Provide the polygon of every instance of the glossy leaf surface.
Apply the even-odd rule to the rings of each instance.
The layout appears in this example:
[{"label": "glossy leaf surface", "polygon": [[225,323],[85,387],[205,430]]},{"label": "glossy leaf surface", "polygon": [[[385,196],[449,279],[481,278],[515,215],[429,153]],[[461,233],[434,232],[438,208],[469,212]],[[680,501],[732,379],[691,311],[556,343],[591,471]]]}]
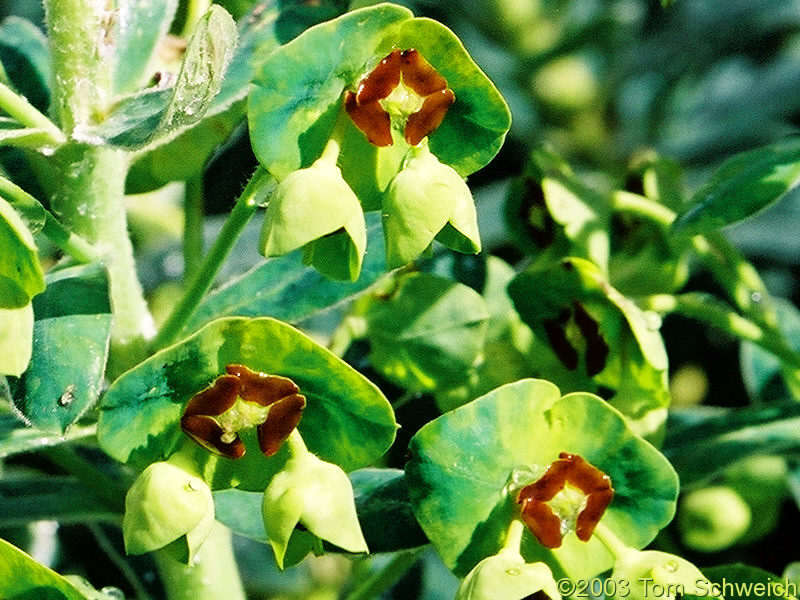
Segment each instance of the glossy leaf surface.
[{"label": "glossy leaf surface", "polygon": [[[415,19],[407,9],[389,4],[381,4],[351,12],[338,18],[311,28],[269,56],[255,75],[249,110],[251,140],[260,162],[280,179],[296,169],[310,165],[320,154],[332,130],[346,90],[355,90],[359,80],[394,48],[416,48],[446,80],[455,93],[456,100],[441,126],[429,137],[433,152],[464,176],[486,164],[497,153],[510,123],[508,109],[498,92],[467,54],[461,43],[446,27],[427,19]],[[367,142],[362,133],[350,123],[341,154],[359,157],[358,161],[342,163],[344,175],[364,203],[367,190],[383,190],[395,173],[407,145],[399,139],[394,147],[377,150]],[[309,54],[318,58],[308,62]]]},{"label": "glossy leaf surface", "polygon": [[5,598],[14,599],[69,600],[86,600],[86,596],[64,577],[41,565],[28,555],[4,540],[0,539],[0,595]]},{"label": "glossy leaf surface", "polygon": [[32,22],[15,16],[11,16],[4,19],[0,27],[0,62],[14,87],[20,93],[40,111],[46,111],[49,105],[51,75],[50,56],[47,39],[39,28]]},{"label": "glossy leaf surface", "polygon": [[183,448],[188,460],[194,462],[214,489],[223,489],[239,482],[244,489],[262,490],[270,476],[282,465],[286,455],[285,448],[272,459],[265,458],[258,449],[254,431],[246,430],[243,436],[248,451],[243,458],[232,460],[213,455],[189,439],[180,429],[179,421],[188,400],[218,377],[228,364],[242,364],[253,370],[291,378],[308,401],[299,428],[308,448],[322,458],[350,470],[369,464],[383,453],[394,439],[396,426],[390,405],[376,387],[341,360],[289,325],[270,319],[227,318],[212,322],[190,337],[158,353],[115,381],[104,397],[98,430],[101,445],[113,458],[142,467],[170,456]]},{"label": "glossy leaf surface", "polygon": [[667,356],[659,331],[660,321],[656,315],[647,315],[609,284],[600,270],[590,262],[577,258],[568,258],[558,265],[541,268],[533,267],[519,275],[508,285],[509,293],[522,319],[559,359],[561,374],[556,371],[548,375],[567,390],[596,389],[599,384],[617,392],[610,401],[627,416],[639,422],[643,434],[655,434],[662,423],[669,400],[666,378]]},{"label": "glossy leaf surface", "polygon": [[0,198],[0,255],[4,257],[0,265],[0,308],[21,308],[30,302],[32,297],[44,290],[44,279],[32,234],[11,204]]},{"label": "glossy leaf surface", "polygon": [[693,196],[689,207],[675,220],[675,227],[695,232],[713,230],[742,220],[754,214],[785,195],[800,182],[800,139],[791,138],[774,144],[736,155],[723,163],[704,186]]},{"label": "glossy leaf surface", "polygon": [[101,390],[105,371],[112,322],[107,275],[104,269],[96,265],[66,268],[48,275],[46,291],[34,299],[34,327],[33,360],[30,367],[21,378],[12,384],[15,408],[34,426],[44,431],[63,433],[95,403]]},{"label": "glossy leaf surface", "polygon": [[477,362],[484,343],[488,313],[485,302],[477,292],[466,286],[441,277],[427,274],[412,274],[398,279],[396,288],[387,294],[375,294],[366,313],[371,351],[371,363],[387,377],[398,384],[415,391],[428,391],[461,383],[467,371]]},{"label": "glossy leaf surface", "polygon": [[[544,380],[524,380],[502,387],[425,425],[412,439],[409,447],[412,457],[405,469],[416,517],[448,567],[463,576],[481,560],[501,550],[510,521],[515,515],[516,498],[507,486],[513,481],[519,486],[536,480],[561,452],[576,453],[609,476],[616,495],[601,521],[628,545],[641,549],[674,516],[678,478],[666,459],[648,443],[631,432],[622,415],[599,398],[587,393],[575,393],[562,397],[557,387]],[[575,578],[591,577],[611,567],[613,559],[598,539],[582,542],[568,533],[559,549],[547,550],[526,532],[521,550],[526,562],[544,561],[556,572]]]},{"label": "glossy leaf surface", "polygon": [[382,247],[383,239],[378,215],[366,214],[369,252],[365,254],[360,276],[356,282],[333,281],[312,268],[302,265],[295,254],[269,260],[258,265],[209,294],[200,305],[186,329],[194,330],[216,318],[230,316],[267,316],[291,323],[296,323],[355,297],[362,293],[386,272],[385,256]]}]

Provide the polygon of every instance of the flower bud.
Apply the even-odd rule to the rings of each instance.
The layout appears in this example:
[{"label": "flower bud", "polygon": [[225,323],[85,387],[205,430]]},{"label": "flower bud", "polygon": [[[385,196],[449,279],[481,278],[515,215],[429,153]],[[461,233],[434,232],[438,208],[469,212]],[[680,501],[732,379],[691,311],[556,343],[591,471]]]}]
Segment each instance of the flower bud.
[{"label": "flower bud", "polygon": [[400,266],[413,260],[431,244],[434,238],[451,249],[466,253],[477,253],[481,248],[476,211],[471,193],[465,181],[453,168],[440,162],[424,144],[412,150],[413,154],[404,167],[392,180],[383,201],[384,229],[387,245],[387,260],[390,267]]},{"label": "flower bud", "polygon": [[265,491],[262,510],[266,532],[275,554],[278,565],[282,568],[289,539],[296,525],[301,524],[312,534],[349,552],[369,552],[356,515],[352,485],[343,470],[338,466],[321,460],[308,451],[289,459],[283,470],[274,476]]},{"label": "flower bud", "polygon": [[624,596],[630,600],[643,600],[657,595],[665,600],[674,600],[687,594],[706,595],[712,588],[711,584],[695,565],[680,557],[672,554],[658,551],[632,551],[626,554],[615,563],[611,577],[618,582],[617,589],[624,592]]},{"label": "flower bud", "polygon": [[208,536],[214,521],[214,506],[210,488],[203,480],[170,463],[158,462],[150,465],[140,474],[126,496],[126,507],[123,523],[123,532],[125,548],[128,554],[141,554],[159,549],[185,536],[188,561],[190,565],[196,551]]},{"label": "flower bud", "polygon": [[516,552],[505,550],[498,554],[484,559],[468,574],[459,587],[455,600],[522,600],[529,597],[539,598],[543,594],[551,600],[561,600],[556,582],[548,566],[542,562],[528,563]]},{"label": "flower bud", "polygon": [[725,486],[712,486],[692,491],[684,497],[677,521],[683,542],[692,549],[704,552],[716,552],[729,547],[738,541],[751,525],[751,509],[745,500],[732,488]]},{"label": "flower bud", "polygon": [[363,212],[358,199],[343,178],[340,170],[333,161],[322,157],[309,167],[292,172],[279,184],[267,206],[260,242],[261,253],[267,257],[283,255],[300,247],[304,247],[304,261],[315,266],[321,272],[334,278],[356,280],[359,274],[366,245],[366,229]]}]

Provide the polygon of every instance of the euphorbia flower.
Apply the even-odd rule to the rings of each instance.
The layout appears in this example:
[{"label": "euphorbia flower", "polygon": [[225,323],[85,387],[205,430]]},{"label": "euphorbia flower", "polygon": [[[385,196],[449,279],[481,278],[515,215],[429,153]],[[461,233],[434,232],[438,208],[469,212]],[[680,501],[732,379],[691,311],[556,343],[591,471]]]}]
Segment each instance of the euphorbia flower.
[{"label": "euphorbia flower", "polygon": [[349,552],[369,552],[356,515],[352,485],[343,470],[336,465],[323,461],[303,448],[300,452],[294,452],[282,470],[273,477],[265,491],[262,510],[266,532],[278,563],[281,567],[292,532],[299,523],[314,535]]},{"label": "euphorbia flower", "polygon": [[462,582],[454,600],[523,600],[527,598],[539,598],[553,600],[561,600],[557,585],[550,568],[544,562],[526,563],[518,552],[503,550],[498,554],[484,559],[475,566]]},{"label": "euphorbia flower", "polygon": [[365,134],[370,142],[377,146],[389,146],[393,144],[391,129],[394,120],[398,129],[402,129],[406,142],[413,146],[417,145],[440,125],[447,111],[455,100],[454,92],[447,87],[447,81],[414,49],[401,50],[395,49],[387,56],[369,73],[359,81],[356,92],[347,91],[345,97],[345,108],[356,126]]},{"label": "euphorbia flower", "polygon": [[404,167],[393,179],[383,200],[384,229],[387,245],[387,260],[390,267],[400,266],[413,260],[436,239],[446,246],[459,252],[478,253],[481,248],[476,211],[471,193],[463,178],[451,167],[442,163],[430,151],[425,144],[411,150],[412,154]]},{"label": "euphorbia flower", "polygon": [[217,378],[213,384],[190,399],[181,419],[181,429],[204,447],[227,458],[238,458],[245,454],[245,445],[237,433],[242,429],[255,426],[261,451],[268,457],[275,454],[300,421],[307,400],[299,393],[299,388],[288,378],[255,372],[243,365],[230,364],[226,368],[227,374]]},{"label": "euphorbia flower", "polygon": [[309,167],[292,172],[281,181],[267,206],[260,242],[261,253],[267,257],[283,255],[300,247],[304,248],[304,261],[315,266],[319,271],[333,278],[355,280],[359,275],[366,246],[366,228],[363,212],[359,200],[343,178],[335,159],[324,155]]},{"label": "euphorbia flower", "polygon": [[576,454],[561,452],[558,459],[549,466],[538,480],[522,488],[519,493],[517,502],[521,505],[521,518],[543,546],[550,548],[561,547],[565,524],[574,530],[579,540],[588,542],[595,528],[614,496],[614,491],[608,476]]},{"label": "euphorbia flower", "polygon": [[214,504],[209,486],[200,478],[172,464],[165,462],[157,462],[152,464],[141,473],[127,493],[123,523],[123,535],[127,554],[141,554],[153,551],[184,538],[185,545],[178,557],[191,563],[197,549],[208,536],[214,521]]}]

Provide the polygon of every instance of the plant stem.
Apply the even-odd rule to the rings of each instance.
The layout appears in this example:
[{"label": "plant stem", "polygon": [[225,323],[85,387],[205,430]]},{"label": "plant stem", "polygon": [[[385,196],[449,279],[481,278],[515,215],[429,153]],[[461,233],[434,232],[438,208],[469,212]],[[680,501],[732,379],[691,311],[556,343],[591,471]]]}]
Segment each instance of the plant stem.
[{"label": "plant stem", "polygon": [[26,98],[16,93],[8,86],[0,82],[0,108],[7,113],[25,127],[42,130],[48,137],[50,144],[57,146],[65,142],[66,138],[64,134],[52,121],[30,104]]},{"label": "plant stem", "polygon": [[189,0],[186,10],[186,16],[181,33],[181,37],[187,38],[191,36],[197,22],[210,8],[212,3],[211,0]]},{"label": "plant stem", "polygon": [[113,377],[145,358],[146,347],[145,340],[152,336],[154,328],[136,272],[132,246],[128,233],[124,202],[124,184],[128,168],[128,158],[123,151],[114,148],[68,143],[54,155],[61,172],[60,187],[52,199],[52,205],[68,228],[92,243],[108,269],[113,317],[112,337],[108,373]]},{"label": "plant stem", "polygon": [[203,189],[203,179],[201,174],[186,181],[184,200],[184,227],[183,246],[184,268],[184,281],[187,282],[192,280],[199,270],[204,250],[203,235],[204,202]]},{"label": "plant stem", "polygon": [[205,295],[211,287],[218,272],[245,226],[253,216],[261,203],[273,188],[266,184],[273,179],[263,168],[259,167],[251,178],[246,187],[240,196],[205,258],[179,302],[164,324],[161,330],[152,342],[152,347],[157,350],[168,345],[174,341],[188,322]]},{"label": "plant stem", "polygon": [[777,357],[786,365],[796,370],[800,368],[800,355],[787,345],[782,335],[751,320],[742,316],[729,307],[712,296],[701,293],[687,293],[682,295],[659,294],[647,297],[640,303],[643,307],[663,314],[673,312],[702,321],[729,333],[741,339],[753,342]]},{"label": "plant stem", "polygon": [[613,555],[615,562],[620,560],[624,556],[632,552],[638,551],[622,542],[619,538],[608,526],[601,522],[597,524],[593,534],[609,551]]},{"label": "plant stem", "polygon": [[345,600],[370,600],[378,597],[398,581],[419,559],[423,549],[414,549],[408,551],[398,552],[383,566],[364,580],[347,596]]},{"label": "plant stem", "polygon": [[210,533],[195,557],[195,563],[192,567],[179,562],[163,549],[155,552],[154,556],[169,600],[246,600],[245,594],[233,552],[232,536],[229,530],[215,521]]}]

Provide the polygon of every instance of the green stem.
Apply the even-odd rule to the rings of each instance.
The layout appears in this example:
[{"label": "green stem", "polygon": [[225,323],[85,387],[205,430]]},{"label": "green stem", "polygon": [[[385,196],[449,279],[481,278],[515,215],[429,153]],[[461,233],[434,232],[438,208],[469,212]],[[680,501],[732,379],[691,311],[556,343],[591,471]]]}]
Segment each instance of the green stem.
[{"label": "green stem", "polygon": [[660,294],[647,297],[639,304],[644,308],[663,314],[673,312],[702,321],[721,330],[728,332],[741,339],[753,342],[774,355],[793,369],[800,369],[800,355],[788,346],[781,334],[741,315],[712,296],[701,293],[687,293],[679,295]]},{"label": "green stem", "polygon": [[212,3],[211,0],[189,0],[186,10],[186,16],[181,33],[181,37],[188,38],[192,35],[194,29],[197,22],[210,8]]},{"label": "green stem", "polygon": [[124,486],[107,475],[79,454],[70,446],[66,444],[62,444],[46,449],[44,452],[48,459],[66,472],[76,477],[110,508],[121,515],[124,511],[126,490]]},{"label": "green stem", "polygon": [[125,557],[121,555],[112,541],[101,526],[95,523],[87,523],[87,527],[95,539],[100,549],[119,570],[134,591],[136,600],[152,600],[152,598],[146,589],[135,570],[131,567]]},{"label": "green stem", "polygon": [[25,208],[29,208],[35,213],[44,214],[46,220],[42,226],[42,232],[54,243],[65,252],[69,254],[79,262],[88,263],[100,260],[100,256],[86,240],[67,229],[31,195],[9,180],[0,175],[0,196],[4,197],[19,208],[24,214]]},{"label": "green stem", "polygon": [[233,551],[232,536],[229,530],[218,522],[214,522],[210,535],[205,541],[195,557],[195,563],[192,567],[179,562],[165,549],[155,551],[154,556],[169,600],[246,600],[245,594]]},{"label": "green stem", "polygon": [[397,553],[384,565],[374,573],[365,578],[350,594],[346,596],[346,600],[371,600],[378,597],[393,585],[419,560],[422,550],[421,548]]},{"label": "green stem", "polygon": [[504,544],[501,552],[509,552],[519,556],[523,533],[525,529],[525,524],[520,519],[514,518],[509,526]]},{"label": "green stem", "polygon": [[200,268],[204,249],[203,236],[204,205],[203,184],[203,177],[199,175],[188,180],[185,185],[184,206],[184,227],[183,246],[184,268],[184,281],[191,281],[196,275]]},{"label": "green stem", "polygon": [[8,86],[0,82],[0,108],[7,113],[25,127],[42,130],[47,136],[50,144],[57,146],[65,142],[66,138],[63,132],[47,117],[30,104],[26,98],[16,93]]},{"label": "green stem", "polygon": [[152,342],[152,347],[157,350],[168,345],[174,341],[191,318],[201,301],[212,285],[218,272],[245,226],[249,222],[264,199],[273,190],[272,186],[265,185],[272,177],[260,166],[251,178],[246,187],[240,196],[205,258],[179,302],[164,324],[161,330]]},{"label": "green stem", "polygon": [[614,557],[615,563],[631,552],[638,552],[635,548],[630,547],[620,540],[618,536],[606,525],[602,522],[597,524],[593,534],[609,551]]}]

